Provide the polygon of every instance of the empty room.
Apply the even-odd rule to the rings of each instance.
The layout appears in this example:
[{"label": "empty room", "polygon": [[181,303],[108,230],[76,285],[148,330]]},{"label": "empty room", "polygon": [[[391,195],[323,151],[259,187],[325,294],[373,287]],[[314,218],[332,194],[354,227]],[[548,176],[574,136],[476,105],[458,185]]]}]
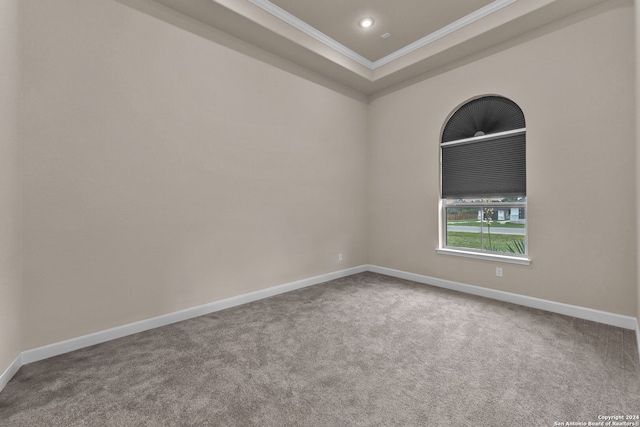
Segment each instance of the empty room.
[{"label": "empty room", "polygon": [[640,103],[640,3],[632,0],[352,0],[0,0],[0,426],[572,426],[640,426],[640,269],[640,122],[636,116]]}]

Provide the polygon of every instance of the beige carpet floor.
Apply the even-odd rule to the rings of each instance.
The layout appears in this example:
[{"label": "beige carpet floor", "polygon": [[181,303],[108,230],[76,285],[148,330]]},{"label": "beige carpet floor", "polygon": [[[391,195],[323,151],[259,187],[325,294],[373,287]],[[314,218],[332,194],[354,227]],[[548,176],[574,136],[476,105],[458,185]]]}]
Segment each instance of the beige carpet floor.
[{"label": "beige carpet floor", "polygon": [[480,426],[552,426],[570,422],[597,422],[599,416],[640,414],[640,375],[635,332],[533,309],[476,297],[371,273],[363,273],[112,341],[24,366],[0,394],[0,426]]}]

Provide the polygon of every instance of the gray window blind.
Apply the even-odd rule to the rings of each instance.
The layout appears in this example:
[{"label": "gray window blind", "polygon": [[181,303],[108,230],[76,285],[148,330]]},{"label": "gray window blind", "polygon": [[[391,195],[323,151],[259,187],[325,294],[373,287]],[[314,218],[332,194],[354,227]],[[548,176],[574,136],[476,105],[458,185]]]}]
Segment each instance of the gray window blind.
[{"label": "gray window blind", "polygon": [[524,127],[524,116],[518,105],[505,98],[491,96],[477,99],[469,102],[456,111],[445,127],[442,140],[442,198],[482,198],[500,196],[526,196],[526,133]]}]

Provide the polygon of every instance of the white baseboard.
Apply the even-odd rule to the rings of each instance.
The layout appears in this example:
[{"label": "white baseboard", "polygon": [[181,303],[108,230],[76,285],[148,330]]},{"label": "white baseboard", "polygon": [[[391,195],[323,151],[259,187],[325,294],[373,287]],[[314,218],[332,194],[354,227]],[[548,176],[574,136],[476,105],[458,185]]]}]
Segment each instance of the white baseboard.
[{"label": "white baseboard", "polygon": [[636,318],[608,312],[547,300],[461,283],[431,277],[373,265],[369,265],[368,270],[377,273],[439,287],[507,302],[587,320],[637,331],[637,323]]},{"label": "white baseboard", "polygon": [[167,314],[101,331],[25,351],[22,354],[22,363],[27,364],[122,337],[167,325],[262,299],[298,289],[367,271],[367,266],[364,265],[300,280],[237,296]]},{"label": "white baseboard", "polygon": [[636,324],[636,329],[635,327],[636,333],[636,338],[638,349],[638,354],[640,358],[640,319],[637,319]]},{"label": "white baseboard", "polygon": [[640,325],[636,318],[632,317],[515,294],[416,274],[373,265],[362,265],[253,292],[132,323],[59,342],[28,350],[22,352],[0,376],[0,392],[23,364],[27,364],[104,342],[229,308],[295,290],[363,272],[368,271],[471,294],[584,319],[628,329],[635,329],[640,353]]},{"label": "white baseboard", "polygon": [[18,371],[23,364],[22,358],[22,354],[19,354],[16,358],[5,370],[0,376],[0,390],[1,392],[11,379]]}]

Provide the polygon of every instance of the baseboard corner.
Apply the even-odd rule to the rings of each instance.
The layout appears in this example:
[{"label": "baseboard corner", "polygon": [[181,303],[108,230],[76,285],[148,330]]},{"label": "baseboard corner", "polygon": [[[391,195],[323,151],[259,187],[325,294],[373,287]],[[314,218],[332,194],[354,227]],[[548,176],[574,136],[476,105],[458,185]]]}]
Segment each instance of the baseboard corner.
[{"label": "baseboard corner", "polygon": [[23,365],[22,354],[21,352],[14,360],[5,370],[0,376],[0,393]]}]

